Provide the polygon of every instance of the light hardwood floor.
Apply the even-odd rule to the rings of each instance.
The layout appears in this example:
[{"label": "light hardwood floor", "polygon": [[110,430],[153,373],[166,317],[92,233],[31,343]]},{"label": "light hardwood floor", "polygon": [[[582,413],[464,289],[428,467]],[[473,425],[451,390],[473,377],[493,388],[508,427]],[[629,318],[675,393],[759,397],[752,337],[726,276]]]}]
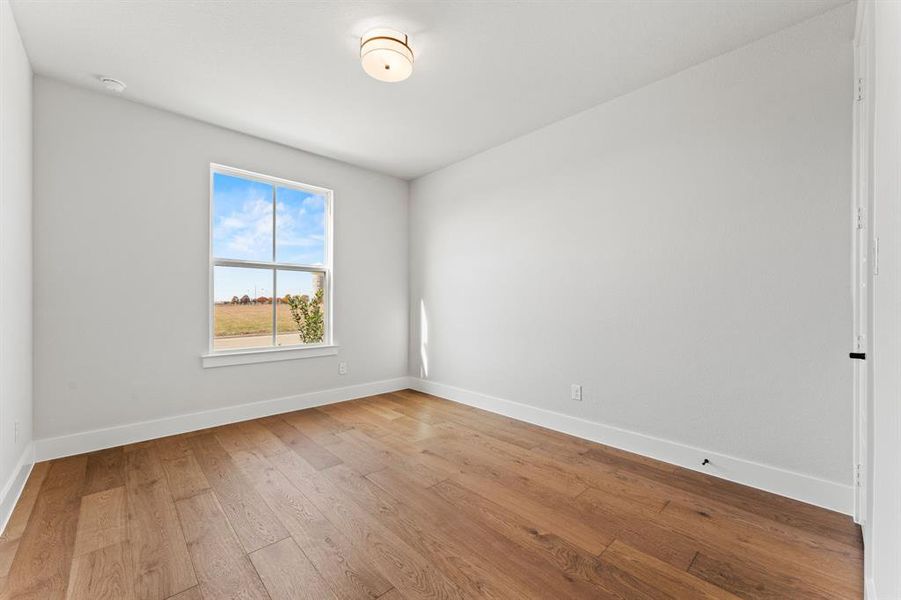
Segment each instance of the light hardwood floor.
[{"label": "light hardwood floor", "polygon": [[329,599],[588,598],[594,599],[719,598],[862,598],[862,550],[859,530],[846,516],[419,393],[405,391],[260,419],[37,464],[0,542],[1,598],[186,600],[253,599]]}]

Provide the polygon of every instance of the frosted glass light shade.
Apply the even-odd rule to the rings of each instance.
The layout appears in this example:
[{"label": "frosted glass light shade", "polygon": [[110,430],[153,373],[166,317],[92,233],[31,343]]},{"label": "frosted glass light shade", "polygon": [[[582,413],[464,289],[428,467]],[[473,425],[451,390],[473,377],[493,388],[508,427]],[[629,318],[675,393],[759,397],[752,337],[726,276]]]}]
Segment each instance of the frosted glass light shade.
[{"label": "frosted glass light shade", "polygon": [[365,72],[375,79],[386,82],[398,82],[406,79],[412,74],[414,58],[413,53],[408,43],[407,35],[393,30],[385,29],[377,29],[366,33],[361,40],[360,54],[362,66]]}]

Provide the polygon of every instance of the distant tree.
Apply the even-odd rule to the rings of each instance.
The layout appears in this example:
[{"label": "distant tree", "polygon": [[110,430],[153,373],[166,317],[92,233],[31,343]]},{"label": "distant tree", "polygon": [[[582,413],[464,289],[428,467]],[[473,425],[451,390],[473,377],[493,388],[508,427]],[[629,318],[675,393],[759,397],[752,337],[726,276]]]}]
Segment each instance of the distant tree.
[{"label": "distant tree", "polygon": [[233,296],[233,297],[231,300],[231,304],[235,305],[239,303],[240,301],[238,297],[237,296]]},{"label": "distant tree", "polygon": [[321,288],[316,291],[312,300],[308,295],[286,295],[285,300],[289,306],[291,314],[303,343],[318,343],[324,340],[324,314],[323,305],[324,293]]},{"label": "distant tree", "polygon": [[271,301],[269,297],[263,296],[261,296],[256,299],[256,303],[263,304],[269,304]]},{"label": "distant tree", "polygon": [[240,304],[245,305],[252,303],[250,297],[246,294],[242,296],[240,300]]}]

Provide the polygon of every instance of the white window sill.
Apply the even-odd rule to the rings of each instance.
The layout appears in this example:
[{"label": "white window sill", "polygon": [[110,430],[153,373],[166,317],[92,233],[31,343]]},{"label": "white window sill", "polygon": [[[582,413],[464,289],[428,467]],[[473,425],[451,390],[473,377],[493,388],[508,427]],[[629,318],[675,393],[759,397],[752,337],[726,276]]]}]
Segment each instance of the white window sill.
[{"label": "white window sill", "polygon": [[338,345],[314,345],[316,346],[269,348],[216,352],[202,355],[202,368],[211,368],[235,365],[250,364],[337,355],[339,349]]}]

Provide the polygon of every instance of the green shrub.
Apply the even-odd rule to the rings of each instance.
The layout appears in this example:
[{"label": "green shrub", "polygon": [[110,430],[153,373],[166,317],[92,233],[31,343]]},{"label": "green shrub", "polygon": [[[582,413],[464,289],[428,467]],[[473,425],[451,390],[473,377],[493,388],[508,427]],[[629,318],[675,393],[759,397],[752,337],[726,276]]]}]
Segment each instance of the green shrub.
[{"label": "green shrub", "polygon": [[302,342],[306,344],[315,343],[321,343],[324,339],[324,309],[323,305],[324,293],[322,289],[317,289],[312,300],[306,295],[285,296],[285,299],[289,306],[292,318],[296,325]]}]

